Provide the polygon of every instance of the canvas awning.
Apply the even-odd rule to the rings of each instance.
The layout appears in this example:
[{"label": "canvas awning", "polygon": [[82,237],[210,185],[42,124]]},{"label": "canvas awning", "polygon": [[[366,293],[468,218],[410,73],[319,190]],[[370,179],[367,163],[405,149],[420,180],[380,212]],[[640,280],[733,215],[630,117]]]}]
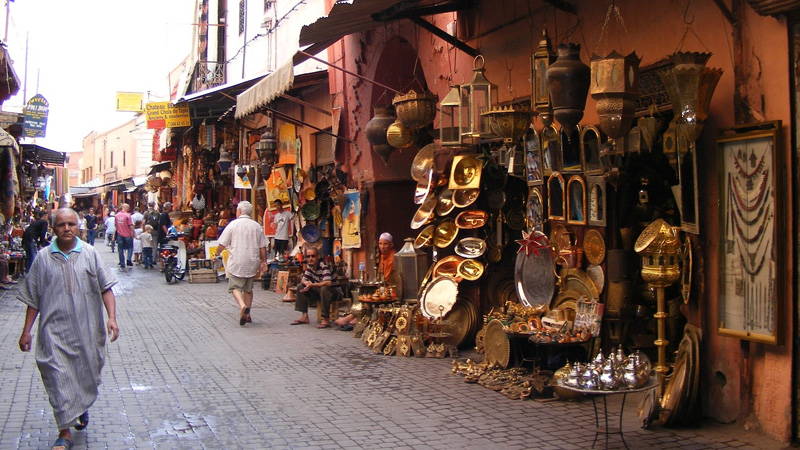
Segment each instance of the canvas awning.
[{"label": "canvas awning", "polygon": [[173,103],[187,102],[190,110],[190,116],[192,120],[204,120],[208,119],[213,120],[223,118],[237,103],[237,96],[246,91],[265,78],[265,75],[259,75],[245,80],[241,80],[234,83],[230,83],[201,91],[184,95]]},{"label": "canvas awning", "polygon": [[235,118],[240,118],[248,115],[252,113],[262,106],[267,104],[291,88],[294,81],[294,64],[292,60],[288,60],[282,66],[242,93],[236,99],[236,105]]}]

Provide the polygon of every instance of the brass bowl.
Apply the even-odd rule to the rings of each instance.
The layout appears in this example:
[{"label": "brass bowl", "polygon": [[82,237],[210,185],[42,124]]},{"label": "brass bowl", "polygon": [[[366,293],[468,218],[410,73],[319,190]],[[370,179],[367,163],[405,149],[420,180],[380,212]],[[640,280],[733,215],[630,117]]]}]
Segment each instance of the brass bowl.
[{"label": "brass bowl", "polygon": [[441,216],[445,216],[449,214],[454,210],[455,206],[453,200],[453,196],[454,190],[446,189],[439,194],[438,198],[438,202],[435,211],[437,215]]},{"label": "brass bowl", "polygon": [[388,144],[393,147],[399,149],[410,147],[413,142],[413,130],[400,121],[398,120],[391,124],[387,129],[386,135]]},{"label": "brass bowl", "polygon": [[434,186],[435,181],[434,180],[435,175],[431,169],[428,173],[428,176],[418,181],[415,191],[414,198],[414,204],[421,204],[432,194]]},{"label": "brass bowl", "polygon": [[524,136],[530,126],[532,119],[532,112],[527,109],[510,106],[503,106],[493,108],[487,112],[481,113],[481,116],[487,117],[490,127],[495,134],[503,138],[505,142],[511,142]]},{"label": "brass bowl", "polygon": [[430,222],[433,217],[435,207],[437,203],[437,198],[434,196],[428,196],[428,197],[419,208],[412,219],[411,226],[412,229],[418,229]]},{"label": "brass bowl", "polygon": [[458,228],[465,229],[474,229],[479,228],[485,225],[489,214],[481,210],[466,210],[458,214],[455,219],[455,223]]},{"label": "brass bowl", "polygon": [[441,276],[447,276],[455,278],[458,274],[458,266],[464,259],[456,255],[450,255],[441,259],[431,267],[431,278],[435,278]]},{"label": "brass bowl", "polygon": [[309,187],[303,191],[303,195],[306,200],[308,201],[312,201],[316,199],[316,193],[314,188],[313,187]]},{"label": "brass bowl", "polygon": [[468,237],[460,240],[455,246],[454,250],[457,255],[466,258],[476,258],[482,256],[486,251],[488,246],[484,240],[472,237]]},{"label": "brass bowl", "polygon": [[438,96],[430,92],[418,93],[412,89],[407,94],[397,94],[391,103],[394,105],[397,118],[405,125],[411,128],[419,128],[424,127],[432,123],[437,113]]},{"label": "brass bowl", "polygon": [[458,155],[454,157],[453,163],[450,176],[449,188],[454,189],[462,189],[479,188],[482,169],[482,163],[475,156],[471,155]]},{"label": "brass bowl", "polygon": [[459,264],[457,268],[457,272],[459,276],[466,280],[473,281],[479,279],[483,275],[484,271],[484,265],[480,261],[473,259],[465,259]]},{"label": "brass bowl", "polygon": [[429,171],[434,168],[434,160],[436,151],[441,148],[438,144],[432,143],[423,147],[415,156],[411,166],[411,178],[418,182],[427,177]]},{"label": "brass bowl", "polygon": [[450,219],[447,219],[438,224],[435,228],[433,242],[436,247],[443,248],[448,247],[455,239],[459,230],[454,221]]},{"label": "brass bowl", "polygon": [[467,207],[472,204],[476,201],[480,193],[480,189],[457,189],[453,190],[452,199],[453,204],[457,207],[463,208]]},{"label": "brass bowl", "polygon": [[416,248],[426,248],[431,246],[433,242],[433,236],[435,225],[431,224],[422,229],[422,230],[418,235],[415,240],[413,246]]}]

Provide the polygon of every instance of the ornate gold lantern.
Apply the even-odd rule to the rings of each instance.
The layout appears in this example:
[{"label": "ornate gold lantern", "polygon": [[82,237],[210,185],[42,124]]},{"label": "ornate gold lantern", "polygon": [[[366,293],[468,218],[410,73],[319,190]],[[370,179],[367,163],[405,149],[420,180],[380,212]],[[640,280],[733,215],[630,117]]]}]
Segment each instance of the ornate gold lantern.
[{"label": "ornate gold lantern", "polygon": [[502,107],[496,107],[482,113],[481,116],[488,118],[490,127],[493,133],[503,138],[505,143],[511,143],[525,135],[531,122],[532,112],[526,108],[511,106],[504,106]]},{"label": "ornate gold lantern", "polygon": [[592,96],[596,101],[596,107],[599,118],[599,126],[608,137],[615,140],[625,135],[631,127],[636,107],[636,100],[639,94],[639,68],[640,58],[633,52],[626,56],[614,51],[604,58],[594,54],[591,60],[591,84],[590,91]]},{"label": "ornate gold lantern", "polygon": [[674,67],[658,72],[659,77],[667,90],[671,101],[672,107],[679,124],[683,124],[682,128],[686,131],[691,147],[702,131],[703,126],[707,118],[711,99],[717,84],[723,72],[722,70],[706,67],[705,64],[712,54],[708,53],[688,52],[677,52],[669,57],[675,65]]},{"label": "ornate gold lantern", "polygon": [[462,92],[468,101],[468,121],[466,121],[466,129],[461,137],[476,137],[487,136],[491,134],[491,130],[488,122],[488,118],[482,117],[480,113],[490,110],[497,102],[497,86],[491,83],[485,76],[485,71],[484,67],[485,61],[482,55],[477,55],[474,60],[474,74],[472,79],[467,83],[461,86]]},{"label": "ornate gold lantern", "polygon": [[679,237],[679,227],[673,227],[662,219],[657,219],[645,228],[635,243],[634,250],[642,256],[642,278],[656,290],[657,300],[657,313],[653,315],[657,320],[657,339],[654,344],[658,347],[658,363],[655,370],[665,375],[669,370],[666,364],[666,347],[670,341],[665,340],[666,332],[666,320],[668,316],[665,299],[665,289],[680,278],[681,272],[682,249]]},{"label": "ornate gold lantern", "polygon": [[543,28],[538,48],[534,53],[532,57],[532,105],[546,127],[552,124],[553,118],[549,92],[547,84],[546,72],[549,67],[555,60],[555,54],[552,48],[551,42],[546,30]]},{"label": "ornate gold lantern", "polygon": [[440,144],[443,146],[461,146],[461,136],[465,133],[464,120],[469,116],[468,105],[463,101],[461,91],[461,86],[453,85],[440,104]]}]

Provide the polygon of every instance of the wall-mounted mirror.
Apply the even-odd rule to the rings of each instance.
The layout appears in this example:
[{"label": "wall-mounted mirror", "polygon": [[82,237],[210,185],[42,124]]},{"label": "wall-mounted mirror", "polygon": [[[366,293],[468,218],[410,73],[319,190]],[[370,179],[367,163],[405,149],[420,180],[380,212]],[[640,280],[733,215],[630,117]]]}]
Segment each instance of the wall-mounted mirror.
[{"label": "wall-mounted mirror", "polygon": [[579,175],[573,175],[569,180],[567,184],[567,222],[571,224],[586,225],[586,186],[583,178]]},{"label": "wall-mounted mirror", "polygon": [[585,175],[594,175],[603,173],[603,169],[600,158],[600,146],[604,140],[603,133],[594,126],[590,125],[583,128],[581,132],[581,137],[580,141],[581,147],[581,153],[584,170]]},{"label": "wall-mounted mirror", "polygon": [[588,177],[588,224],[591,226],[605,226],[607,221],[606,216],[606,207],[607,203],[606,192],[606,182],[604,177],[599,176]]},{"label": "wall-mounted mirror", "polygon": [[565,220],[565,182],[563,177],[560,172],[553,172],[548,179],[548,189],[547,193],[548,199],[548,218],[554,220]]}]

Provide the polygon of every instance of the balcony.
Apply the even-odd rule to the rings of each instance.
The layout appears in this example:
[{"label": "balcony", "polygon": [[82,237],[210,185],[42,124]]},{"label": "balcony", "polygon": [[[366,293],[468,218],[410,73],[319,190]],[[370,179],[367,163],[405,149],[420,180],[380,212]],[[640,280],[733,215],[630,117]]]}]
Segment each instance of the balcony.
[{"label": "balcony", "polygon": [[226,80],[226,63],[217,61],[199,61],[194,68],[192,75],[192,80],[191,87],[192,93],[196,93],[218,86],[225,84]]}]

